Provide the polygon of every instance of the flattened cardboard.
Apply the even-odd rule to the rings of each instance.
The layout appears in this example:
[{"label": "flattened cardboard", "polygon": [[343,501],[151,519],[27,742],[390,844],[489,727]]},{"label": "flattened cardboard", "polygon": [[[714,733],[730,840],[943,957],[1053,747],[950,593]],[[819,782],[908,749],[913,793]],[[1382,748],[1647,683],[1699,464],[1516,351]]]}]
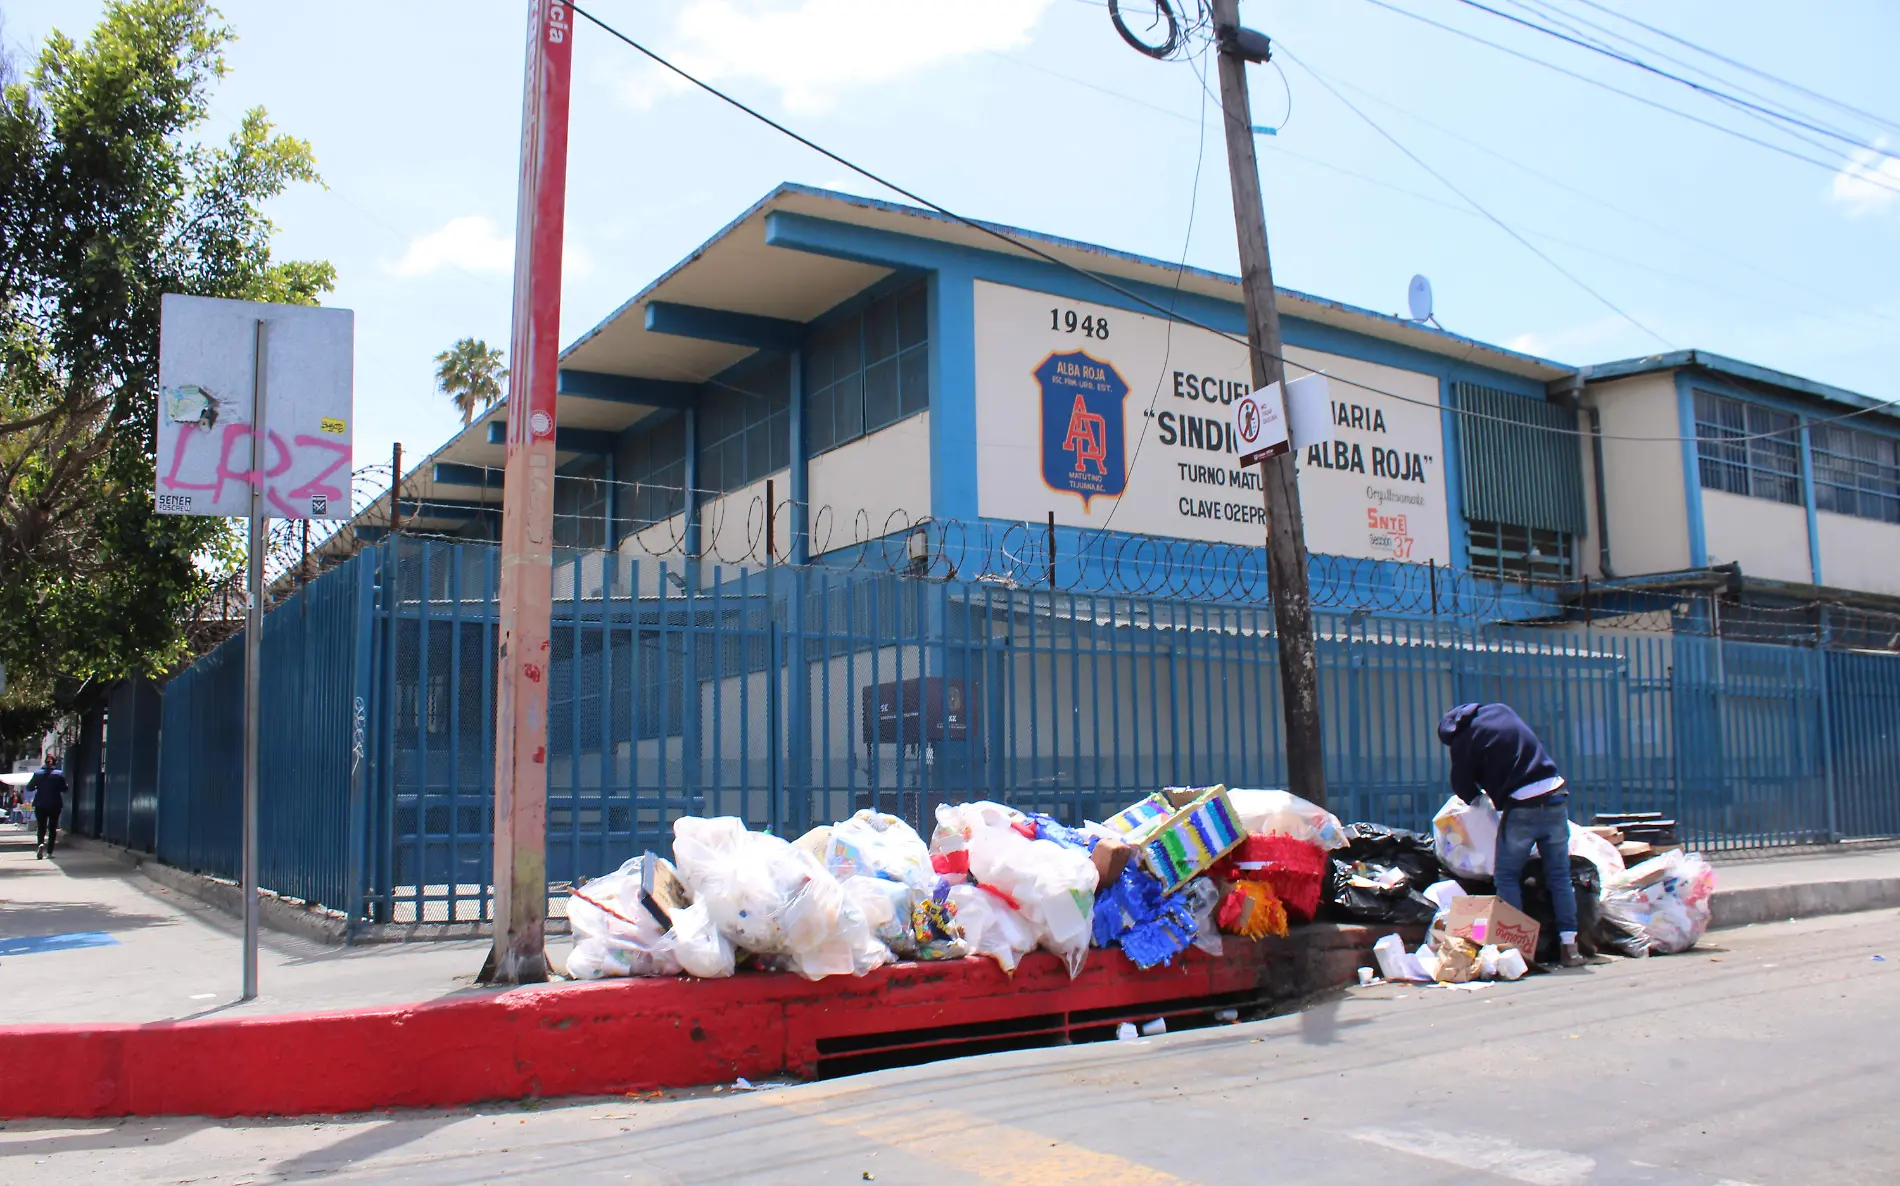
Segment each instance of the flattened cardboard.
[{"label": "flattened cardboard", "polygon": [[1215,792],[1226,793],[1225,784],[1216,784],[1211,786],[1193,787],[1164,787],[1160,793],[1168,799],[1172,811],[1179,811],[1188,807],[1200,799]]},{"label": "flattened cardboard", "polygon": [[1097,836],[1090,851],[1090,857],[1096,869],[1098,889],[1104,889],[1120,879],[1135,850],[1125,842]]},{"label": "flattened cardboard", "polygon": [[691,895],[669,865],[663,864],[654,852],[648,851],[642,863],[641,890],[641,904],[665,929],[671,929],[673,916],[691,905]]},{"label": "flattened cardboard", "polygon": [[[1534,962],[1541,925],[1529,916],[1495,896],[1466,895],[1453,900],[1445,928],[1449,936],[1471,942],[1476,946],[1516,947],[1527,960]],[[1474,924],[1480,920],[1484,922],[1482,941],[1474,935]]]}]

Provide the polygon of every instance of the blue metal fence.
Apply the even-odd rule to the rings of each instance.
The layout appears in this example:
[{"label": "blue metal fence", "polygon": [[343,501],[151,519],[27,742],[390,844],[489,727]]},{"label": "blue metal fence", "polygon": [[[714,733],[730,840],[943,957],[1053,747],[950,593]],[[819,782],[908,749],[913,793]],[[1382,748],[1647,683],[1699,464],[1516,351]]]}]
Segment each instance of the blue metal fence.
[{"label": "blue metal fence", "polygon": [[[1069,819],[1098,818],[1163,783],[1284,784],[1277,650],[1270,608],[809,568],[734,568],[597,553],[566,553],[556,565],[549,692],[548,873],[556,883],[609,870],[645,849],[667,850],[672,819],[686,813],[734,814],[787,836],[869,805],[924,823],[936,803],[988,796]],[[1422,828],[1446,795],[1444,751],[1434,736],[1439,712],[1463,700],[1509,701],[1538,729],[1571,779],[1577,812],[1656,809],[1679,819],[1689,842],[1714,849],[1900,833],[1900,658],[1580,624],[1540,627],[1359,613],[1319,616],[1322,701],[1331,803],[1342,816]],[[375,547],[312,583],[266,617],[262,880],[268,887],[376,921],[483,919],[489,906],[498,553],[486,545],[403,538]],[[165,687],[158,845],[164,860],[229,876],[235,871],[241,750],[242,639],[232,639]]]}]

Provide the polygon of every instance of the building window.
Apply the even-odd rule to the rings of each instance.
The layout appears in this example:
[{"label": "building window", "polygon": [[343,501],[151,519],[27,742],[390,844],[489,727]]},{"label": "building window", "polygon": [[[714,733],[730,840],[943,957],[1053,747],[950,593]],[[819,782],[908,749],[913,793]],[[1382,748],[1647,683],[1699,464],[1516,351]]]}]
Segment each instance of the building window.
[{"label": "building window", "polygon": [[1471,572],[1501,579],[1532,579],[1565,580],[1575,576],[1575,538],[1570,533],[1483,521],[1470,521],[1468,525],[1469,563]]},{"label": "building window", "polygon": [[1791,504],[1801,504],[1797,418],[1792,414],[1699,390],[1694,393],[1700,481],[1701,487]]},{"label": "building window", "polygon": [[699,489],[711,493],[727,493],[763,479],[789,464],[789,363],[786,355],[774,354],[734,376],[707,383],[699,409]]},{"label": "building window", "polygon": [[926,286],[921,282],[878,300],[814,333],[806,352],[805,387],[807,448],[813,455],[850,442],[928,408],[928,332]]},{"label": "building window", "polygon": [[639,533],[685,511],[685,416],[673,415],[624,439],[616,455],[615,544],[627,535]]},{"label": "building window", "polygon": [[1900,441],[1834,424],[1813,426],[1810,438],[1812,451],[1817,509],[1891,523],[1900,523]]},{"label": "building window", "polygon": [[554,486],[554,522],[553,543],[556,548],[597,549],[605,547],[606,525],[607,486],[604,480],[604,457],[585,457],[572,463],[556,475]]}]

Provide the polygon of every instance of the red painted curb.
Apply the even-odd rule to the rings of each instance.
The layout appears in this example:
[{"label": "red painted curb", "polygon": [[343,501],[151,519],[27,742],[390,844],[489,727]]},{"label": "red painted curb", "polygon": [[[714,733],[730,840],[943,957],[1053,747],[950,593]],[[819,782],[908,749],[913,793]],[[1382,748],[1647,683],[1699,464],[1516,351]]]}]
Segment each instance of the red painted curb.
[{"label": "red painted curb", "polygon": [[460,1105],[490,1100],[676,1088],[788,1073],[810,1077],[841,1050],[926,1045],[947,1027],[990,1024],[1018,1033],[1059,1033],[1112,1023],[1117,1010],[1164,1012],[1166,1003],[1236,993],[1289,998],[1348,980],[1375,937],[1368,928],[1317,926],[1259,944],[1227,938],[1227,954],[1216,960],[1193,950],[1173,967],[1140,971],[1115,950],[1094,950],[1082,974],[1071,982],[1055,957],[1033,952],[1010,978],[988,959],[888,966],[862,978],[838,977],[812,983],[788,974],[743,974],[724,980],[642,979],[542,986],[383,1009],[143,1024],[45,1025],[0,1028],[0,1116],[79,1118],[131,1115],[285,1115]]}]

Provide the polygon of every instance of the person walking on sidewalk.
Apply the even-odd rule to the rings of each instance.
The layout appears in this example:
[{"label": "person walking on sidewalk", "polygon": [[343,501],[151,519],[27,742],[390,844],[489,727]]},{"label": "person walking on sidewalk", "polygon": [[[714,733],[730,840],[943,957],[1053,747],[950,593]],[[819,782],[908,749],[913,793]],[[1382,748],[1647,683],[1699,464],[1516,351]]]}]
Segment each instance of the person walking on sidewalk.
[{"label": "person walking on sidewalk", "polygon": [[1445,713],[1438,726],[1439,739],[1450,749],[1452,791],[1467,803],[1486,792],[1501,813],[1497,837],[1494,877],[1498,896],[1515,908],[1523,908],[1521,876],[1534,848],[1541,856],[1561,942],[1561,962],[1564,967],[1580,967],[1586,962],[1577,943],[1578,917],[1570,866],[1567,786],[1551,757],[1530,727],[1506,704],[1462,704]]},{"label": "person walking on sidewalk", "polygon": [[52,855],[56,847],[57,833],[67,788],[67,781],[63,773],[56,765],[52,754],[44,754],[42,767],[35,772],[29,783],[29,789],[34,792],[33,804],[38,828],[37,857],[42,860]]}]

